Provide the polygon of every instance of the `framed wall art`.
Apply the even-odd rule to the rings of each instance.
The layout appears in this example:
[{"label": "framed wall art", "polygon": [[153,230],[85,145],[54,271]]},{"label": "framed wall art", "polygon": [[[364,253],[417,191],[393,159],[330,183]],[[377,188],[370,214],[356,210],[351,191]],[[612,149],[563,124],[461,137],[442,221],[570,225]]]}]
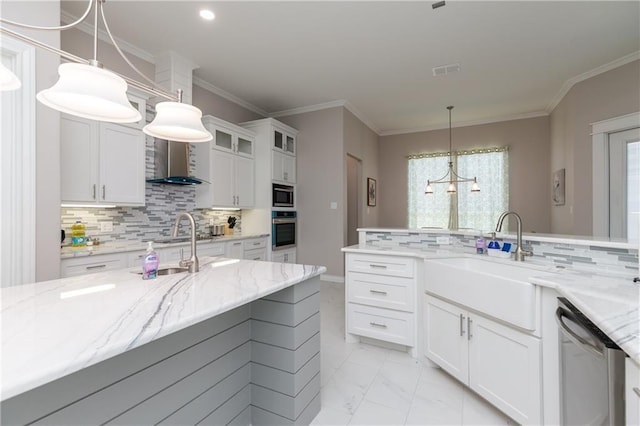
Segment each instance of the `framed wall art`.
[{"label": "framed wall art", "polygon": [[372,178],[367,178],[367,205],[370,206],[376,206],[376,199],[377,195],[376,180]]},{"label": "framed wall art", "polygon": [[552,190],[553,198],[553,202],[555,206],[560,206],[565,205],[565,170],[566,169],[562,168],[553,173],[553,186]]}]

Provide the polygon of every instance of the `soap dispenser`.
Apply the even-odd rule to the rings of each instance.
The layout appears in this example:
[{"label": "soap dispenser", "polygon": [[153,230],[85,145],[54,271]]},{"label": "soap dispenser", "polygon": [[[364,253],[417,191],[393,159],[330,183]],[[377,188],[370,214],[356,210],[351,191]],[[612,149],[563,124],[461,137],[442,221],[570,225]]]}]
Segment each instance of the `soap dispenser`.
[{"label": "soap dispenser", "polygon": [[143,258],[142,267],[143,273],[142,278],[146,280],[156,278],[158,270],[159,262],[158,254],[154,251],[152,242],[149,240],[147,250]]}]

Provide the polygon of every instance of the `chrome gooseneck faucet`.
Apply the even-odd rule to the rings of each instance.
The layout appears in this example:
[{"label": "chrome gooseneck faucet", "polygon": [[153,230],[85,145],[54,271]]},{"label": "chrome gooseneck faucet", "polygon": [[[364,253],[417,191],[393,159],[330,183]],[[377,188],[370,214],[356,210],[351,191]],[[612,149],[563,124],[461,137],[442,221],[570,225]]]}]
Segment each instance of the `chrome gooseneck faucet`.
[{"label": "chrome gooseneck faucet", "polygon": [[524,250],[522,248],[522,221],[520,217],[516,212],[512,211],[506,211],[501,214],[498,220],[495,232],[501,232],[502,227],[504,219],[509,215],[514,215],[517,221],[517,247],[515,253],[515,261],[524,261],[526,256],[531,256],[534,254],[530,251]]},{"label": "chrome gooseneck faucet", "polygon": [[187,267],[190,273],[199,272],[199,263],[198,259],[196,255],[196,226],[195,221],[193,217],[190,213],[186,212],[182,212],[177,215],[176,220],[173,226],[172,235],[173,237],[177,237],[178,231],[178,226],[182,218],[185,217],[188,219],[191,227],[191,257],[187,260],[181,259],[179,263],[180,267]]}]

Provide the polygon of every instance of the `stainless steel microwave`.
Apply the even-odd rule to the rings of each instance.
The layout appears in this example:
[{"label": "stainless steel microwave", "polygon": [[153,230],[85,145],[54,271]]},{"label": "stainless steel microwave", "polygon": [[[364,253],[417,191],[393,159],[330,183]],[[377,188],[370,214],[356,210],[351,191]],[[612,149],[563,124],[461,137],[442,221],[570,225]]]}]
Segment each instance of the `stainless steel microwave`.
[{"label": "stainless steel microwave", "polygon": [[294,202],[294,187],[289,185],[273,184],[272,187],[272,207],[295,207]]}]

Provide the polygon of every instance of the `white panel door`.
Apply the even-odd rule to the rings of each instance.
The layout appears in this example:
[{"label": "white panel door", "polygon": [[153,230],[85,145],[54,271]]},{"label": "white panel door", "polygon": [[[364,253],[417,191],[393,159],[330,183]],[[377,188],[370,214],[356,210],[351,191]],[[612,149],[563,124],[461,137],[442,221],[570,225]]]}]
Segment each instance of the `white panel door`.
[{"label": "white panel door", "polygon": [[240,157],[238,156],[235,160],[235,172],[236,206],[241,207],[253,207],[255,199],[255,181],[254,160],[249,158]]},{"label": "white panel door", "polygon": [[533,336],[524,334],[492,321],[473,314],[468,330],[469,336],[469,384],[472,389],[521,424],[540,424],[542,420],[541,405],[541,349],[540,340]]},{"label": "white panel door", "polygon": [[213,197],[212,202],[212,206],[234,206],[235,187],[234,184],[235,155],[219,151],[213,150],[212,154],[211,172],[212,182],[211,181]]},{"label": "white panel door", "polygon": [[112,202],[121,205],[144,205],[145,201],[145,141],[144,134],[138,129],[110,123],[100,123],[100,182],[99,199],[103,202]]},{"label": "white panel door", "polygon": [[283,180],[289,183],[296,183],[296,158],[288,155],[283,155],[283,170],[282,172],[283,176]]},{"label": "white panel door", "polygon": [[455,306],[430,296],[426,296],[424,317],[425,325],[424,331],[425,347],[425,355],[443,369],[467,385],[469,375],[467,329],[468,316],[467,312]]},{"label": "white panel door", "polygon": [[61,114],[60,124],[61,166],[61,202],[96,202],[98,195],[98,161],[98,123],[87,119]]}]

